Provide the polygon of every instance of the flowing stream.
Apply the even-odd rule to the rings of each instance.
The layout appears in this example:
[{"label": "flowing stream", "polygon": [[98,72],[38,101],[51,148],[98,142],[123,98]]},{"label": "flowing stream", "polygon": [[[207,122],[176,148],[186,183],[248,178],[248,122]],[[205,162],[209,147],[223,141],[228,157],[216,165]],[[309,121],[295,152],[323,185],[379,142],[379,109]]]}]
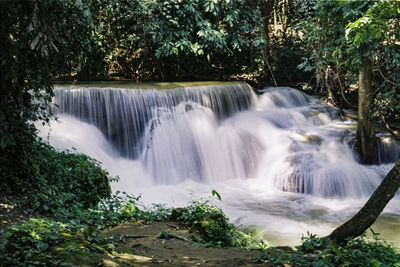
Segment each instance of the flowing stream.
[{"label": "flowing stream", "polygon": [[[137,195],[141,194],[144,204],[159,203],[175,206],[184,206],[194,198],[208,198],[214,188],[222,197],[222,201],[212,200],[220,206],[234,222],[259,226],[267,238],[277,245],[290,245],[299,244],[301,235],[308,231],[321,235],[327,234],[336,226],[351,216],[361,207],[393,165],[400,150],[400,145],[387,136],[381,135],[379,143],[380,165],[367,166],[359,164],[352,149],[355,133],[355,122],[349,119],[340,120],[338,110],[318,100],[292,88],[265,88],[261,95],[256,95],[248,84],[223,84],[215,85],[184,87],[166,90],[81,87],[56,87],[54,101],[59,105],[51,110],[59,119],[53,122],[50,128],[42,128],[41,135],[59,150],[76,148],[77,152],[85,153],[99,160],[112,175],[119,175],[120,181],[111,185],[114,191],[123,191]],[[400,245],[400,198],[398,193],[374,226],[374,230],[382,233],[384,237]]]}]

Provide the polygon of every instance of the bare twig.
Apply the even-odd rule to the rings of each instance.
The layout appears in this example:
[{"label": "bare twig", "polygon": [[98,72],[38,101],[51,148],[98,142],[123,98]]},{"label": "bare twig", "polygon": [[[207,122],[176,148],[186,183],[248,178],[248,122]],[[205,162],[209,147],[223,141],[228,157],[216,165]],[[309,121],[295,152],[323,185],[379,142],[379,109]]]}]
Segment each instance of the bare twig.
[{"label": "bare twig", "polygon": [[349,102],[345,95],[344,88],[343,86],[339,75],[340,71],[339,70],[336,74],[336,77],[339,83],[340,89],[341,94],[344,100],[350,107],[355,108],[356,108],[356,106]]},{"label": "bare twig", "polygon": [[378,61],[377,67],[378,71],[383,79],[387,82],[395,86],[398,86],[399,84],[392,81],[385,77],[382,72],[379,66],[379,62]]},{"label": "bare twig", "polygon": [[384,80],[385,81],[395,86],[398,86],[399,84],[388,79],[383,73],[380,68],[380,61],[378,56],[376,57],[377,65],[376,63],[378,71],[381,76]]}]

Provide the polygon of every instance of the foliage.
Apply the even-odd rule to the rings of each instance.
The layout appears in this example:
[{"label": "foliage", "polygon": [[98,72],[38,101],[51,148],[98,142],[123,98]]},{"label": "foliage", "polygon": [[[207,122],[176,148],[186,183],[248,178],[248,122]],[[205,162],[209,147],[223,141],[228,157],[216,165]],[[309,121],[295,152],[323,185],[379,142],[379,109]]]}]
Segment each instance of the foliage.
[{"label": "foliage", "polygon": [[[4,240],[0,245],[0,254],[1,266],[53,266],[62,264],[63,255],[68,253],[81,254],[92,252],[102,254],[108,254],[114,252],[115,246],[113,242],[102,237],[101,231],[93,227],[78,225],[69,222],[63,223],[47,219],[31,219],[21,224],[12,226],[8,231]],[[59,251],[55,251],[55,247],[57,247]]]},{"label": "foliage", "polygon": [[342,106],[344,100],[342,95],[348,90],[348,86],[354,83],[357,78],[351,56],[347,51],[349,45],[345,35],[346,26],[351,22],[362,16],[367,9],[371,5],[372,1],[351,1],[330,0],[326,1],[317,1],[313,4],[301,1],[296,1],[300,16],[296,21],[295,27],[303,33],[302,42],[307,52],[302,62],[298,67],[303,70],[313,72],[315,76],[315,82],[316,90],[321,94],[328,95],[334,102],[341,102]]},{"label": "foliage", "polygon": [[214,247],[233,247],[256,248],[266,248],[270,246],[269,242],[259,237],[254,229],[241,229],[229,222],[229,220],[221,209],[215,206],[209,204],[209,200],[193,200],[191,204],[185,208],[177,209],[172,210],[171,218],[181,222],[189,226],[194,234],[193,239],[197,243],[201,243],[207,246]]},{"label": "foliage", "polygon": [[[115,248],[114,241],[106,239],[102,236],[102,230],[107,227],[116,225],[125,221],[141,219],[150,220],[150,213],[141,210],[137,208],[137,201],[140,199],[120,192],[102,200],[97,206],[87,209],[77,201],[71,208],[62,210],[56,209],[58,213],[54,214],[54,220],[45,218],[31,219],[19,225],[15,225],[8,229],[4,238],[0,244],[0,256],[1,266],[18,265],[59,265],[64,254],[74,253],[81,254],[92,252],[103,254],[109,254],[113,252]],[[60,257],[56,256],[60,253],[53,250],[55,246],[61,248]],[[65,154],[69,156],[73,156],[73,154]]]},{"label": "foliage", "polygon": [[296,266],[379,266],[399,266],[400,258],[400,251],[378,237],[377,233],[373,233],[373,238],[371,239],[364,236],[354,239],[348,239],[343,246],[333,245],[326,248],[325,249],[323,240],[308,232],[308,236],[302,238],[303,242],[301,246],[297,247],[297,251],[289,253],[282,253],[278,255],[263,254],[262,259],[271,261],[275,266],[283,266],[287,263]]},{"label": "foliage", "polygon": [[375,115],[378,119],[382,115],[397,121],[400,117],[400,100],[399,96],[400,90],[400,77],[399,73],[400,67],[399,55],[400,49],[399,45],[400,35],[400,25],[398,22],[400,18],[400,2],[396,1],[378,1],[359,19],[349,24],[346,31],[347,36],[355,46],[348,50],[358,56],[358,59],[363,58],[372,58],[376,59],[375,65],[376,67],[376,76],[374,85],[377,89],[376,102],[377,110]]},{"label": "foliage", "polygon": [[298,83],[305,82],[309,82],[312,78],[312,74],[304,69],[298,68],[298,65],[302,64],[302,59],[309,55],[304,52],[302,41],[298,36],[274,36],[274,39],[272,39],[271,47],[272,53],[271,63],[276,81],[280,85],[298,86]]},{"label": "foliage", "polygon": [[[256,229],[250,227],[241,229],[229,222],[229,220],[220,208],[209,204],[209,201],[195,200],[184,208],[167,208],[162,205],[153,205],[151,209],[141,208],[140,197],[135,197],[125,193],[118,192],[109,198],[104,199],[95,207],[88,209],[76,209],[68,213],[61,214],[57,214],[57,218],[73,225],[78,228],[87,227],[94,229],[101,230],[110,226],[114,226],[126,221],[146,221],[151,222],[155,220],[176,220],[190,227],[194,235],[194,241],[199,244],[212,247],[235,247],[256,248],[266,248],[271,246],[271,244],[257,235]],[[163,234],[168,235],[168,233]]]},{"label": "foliage", "polygon": [[[213,247],[229,247],[233,246],[240,247],[265,249],[271,246],[268,242],[258,237],[254,230],[241,231],[228,220],[222,210],[214,206],[209,205],[207,201],[195,201],[187,207],[180,209],[170,209],[157,205],[148,211],[140,209],[139,198],[123,193],[118,193],[102,200],[97,207],[86,209],[76,206],[74,210],[66,210],[65,214],[59,213],[55,215],[55,220],[41,218],[37,219],[31,219],[19,225],[15,225],[8,229],[0,245],[0,259],[3,265],[57,265],[62,264],[62,259],[67,259],[71,252],[80,255],[93,255],[97,253],[101,255],[108,255],[114,253],[119,243],[124,241],[111,238],[107,239],[103,237],[102,230],[110,226],[114,226],[126,221],[138,220],[151,221],[161,218],[166,219],[176,219],[190,227],[195,234],[195,243]],[[198,223],[208,221],[209,225],[202,230],[198,228]],[[164,231],[160,234],[160,238],[170,238],[170,231]]]},{"label": "foliage", "polygon": [[0,167],[2,174],[11,178],[0,181],[3,189],[10,194],[21,194],[27,196],[26,204],[31,206],[35,210],[53,214],[58,213],[62,214],[78,208],[87,208],[95,206],[102,199],[111,196],[110,182],[116,178],[109,178],[108,172],[102,169],[97,161],[83,154],[77,154],[68,152],[59,152],[44,142],[35,140],[32,145],[33,147],[29,155],[33,172],[33,176],[23,177],[13,175],[12,169]]},{"label": "foliage", "polygon": [[59,243],[63,241],[64,237],[70,235],[70,231],[65,224],[48,220],[40,219],[32,219],[20,225],[12,226],[7,233],[5,242],[1,244],[0,251],[0,258],[2,265],[7,266],[14,265],[12,266],[29,265],[57,265],[58,261],[54,257],[50,251],[51,246]]},{"label": "foliage", "polygon": [[235,245],[235,241],[232,237],[232,225],[230,225],[222,210],[214,206],[209,205],[207,201],[203,202],[199,201],[193,201],[193,203],[186,208],[182,210],[181,215],[177,219],[185,224],[190,226],[193,232],[199,235],[199,241],[204,241],[202,242],[208,243],[212,246],[219,246],[223,247]]},{"label": "foliage", "polygon": [[[109,1],[104,10],[103,23],[110,33],[110,42],[113,49],[112,57],[114,64],[114,70],[119,71],[132,78],[141,79],[155,78],[168,79],[183,77],[189,78],[199,76],[211,78],[217,75],[238,73],[248,68],[252,68],[252,57],[251,53],[265,42],[261,37],[260,31],[261,19],[259,14],[253,10],[242,0],[232,0],[228,1],[214,0],[201,1],[195,0],[175,0],[171,1],[159,0],[149,0],[145,1]],[[194,69],[190,67],[194,63],[198,66]]]},{"label": "foliage", "polygon": [[374,238],[371,242],[365,237],[353,239],[348,239],[346,245],[342,247],[332,246],[323,251],[323,256],[325,261],[328,262],[334,266],[396,266],[396,267],[400,266],[400,251],[381,239],[374,233]]},{"label": "foliage", "polygon": [[97,205],[87,209],[83,209],[78,207],[68,212],[60,213],[57,214],[57,218],[63,221],[67,221],[77,227],[91,226],[97,229],[102,229],[109,226],[114,226],[125,221],[142,220],[151,221],[152,217],[152,213],[139,209],[138,204],[139,197],[132,196],[125,193],[116,192],[114,195],[102,199]]},{"label": "foliage", "polygon": [[301,246],[297,247],[298,251],[307,253],[308,252],[313,252],[314,250],[318,250],[323,248],[323,241],[322,239],[317,237],[316,235],[309,232],[307,232],[307,236],[302,236],[302,240],[303,242]]},{"label": "foliage", "polygon": [[1,50],[0,57],[1,64],[0,89],[0,179],[1,184],[12,184],[14,179],[18,181],[25,180],[29,183],[33,179],[35,170],[33,166],[37,150],[35,127],[32,122],[39,120],[48,123],[47,108],[53,94],[52,78],[70,69],[67,62],[78,60],[87,50],[87,40],[91,40],[93,20],[89,6],[91,1],[84,2],[76,0],[58,1],[38,1],[2,1],[0,12],[2,18],[0,34],[1,39],[0,46]]},{"label": "foliage", "polygon": [[[159,205],[160,210],[144,211],[138,208],[140,199],[123,193],[119,193],[109,198],[104,200],[94,209],[81,209],[79,213],[71,213],[63,218],[60,213],[57,218],[64,222],[58,222],[46,219],[32,219],[20,225],[16,225],[10,228],[0,246],[0,260],[6,265],[19,265],[23,263],[30,265],[58,265],[72,253],[101,256],[113,254],[118,247],[119,240],[105,239],[102,235],[102,229],[125,221],[136,220],[143,220],[150,221],[155,218],[174,219],[189,226],[192,230],[196,244],[214,247],[241,247],[266,249],[270,247],[269,243],[257,237],[254,231],[245,233],[229,222],[222,210],[209,204],[209,201],[200,201],[194,200],[188,207],[177,209],[167,209]],[[309,232],[307,237],[303,237],[303,244],[294,251],[281,252],[277,254],[268,250],[264,252],[258,260],[267,260],[277,266],[283,266],[289,264],[296,266],[397,266],[400,259],[400,252],[382,240],[374,233],[373,240],[364,236],[354,239],[348,239],[344,245],[340,246],[336,245],[325,247],[324,241]],[[160,233],[160,238],[169,238],[171,234],[168,230]],[[59,252],[54,252],[54,247],[62,248]]]},{"label": "foliage", "polygon": [[388,20],[396,16],[399,11],[399,6],[400,4],[393,1],[389,1],[385,0],[376,2],[372,7],[368,9],[364,16],[347,25],[346,36],[353,35],[350,37],[357,49],[364,46],[366,50],[371,50],[379,44],[385,37],[389,29],[387,24]]},{"label": "foliage", "polygon": [[356,106],[356,99],[352,92],[357,88],[357,75],[363,59],[367,58],[373,61],[374,69],[374,88],[376,88],[376,110],[375,115],[378,120],[383,115],[388,119],[395,121],[399,119],[400,103],[398,98],[400,85],[399,66],[399,54],[400,26],[398,22],[400,14],[400,3],[396,1],[352,1],[331,0],[327,1],[317,1],[313,3],[300,1],[296,1],[299,13],[296,24],[297,29],[303,33],[302,42],[307,52],[298,68],[315,73],[315,88],[318,93],[327,95],[332,101],[342,107],[347,106]]}]

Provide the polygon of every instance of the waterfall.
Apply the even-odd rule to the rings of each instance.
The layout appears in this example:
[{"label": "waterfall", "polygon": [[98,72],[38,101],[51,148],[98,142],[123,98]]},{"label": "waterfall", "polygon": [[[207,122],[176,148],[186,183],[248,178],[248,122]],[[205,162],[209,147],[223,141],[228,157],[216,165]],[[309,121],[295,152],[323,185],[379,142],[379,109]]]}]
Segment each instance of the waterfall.
[{"label": "waterfall", "polygon": [[[325,198],[336,197],[361,197],[370,195],[380,182],[382,177],[382,172],[359,164],[349,144],[354,138],[354,121],[339,121],[338,110],[297,90],[289,88],[266,88],[258,98],[252,91],[251,87],[245,84],[186,87],[171,90],[99,88],[70,88],[60,87],[55,90],[55,102],[59,107],[52,109],[59,114],[68,114],[97,127],[104,135],[120,156],[139,160],[147,171],[155,184],[175,184],[188,179],[205,183],[231,179],[263,178],[271,187],[284,191],[308,194]],[[392,143],[385,136],[379,144],[382,163],[394,162],[399,150],[398,146]]]},{"label": "waterfall", "polygon": [[154,118],[159,117],[161,113],[173,111],[179,103],[186,102],[185,109],[189,112],[195,102],[212,110],[220,120],[236,112],[246,109],[252,104],[253,94],[248,84],[229,84],[227,85],[203,86],[178,88],[174,90],[139,89],[97,88],[93,87],[83,88],[56,87],[54,101],[59,107],[51,109],[54,113],[71,115],[98,127],[123,156],[135,159],[143,149],[139,142],[145,129],[149,122],[156,123]]},{"label": "waterfall", "polygon": [[[76,148],[77,152],[85,153],[99,160],[110,173],[120,177],[120,182],[112,184],[113,190],[125,191],[136,195],[141,194],[145,203],[168,203],[174,206],[185,205],[192,191],[197,197],[216,189],[222,196],[222,208],[233,219],[242,217],[242,223],[261,225],[269,230],[266,238],[277,239],[279,244],[295,244],[293,236],[298,237],[307,230],[321,234],[328,234],[334,226],[353,215],[372,193],[392,167],[400,151],[399,143],[384,134],[378,136],[380,164],[369,166],[360,164],[353,149],[356,127],[356,122],[350,119],[341,120],[337,109],[299,91],[291,88],[265,88],[260,95],[254,94],[251,87],[245,84],[225,84],[210,86],[196,86],[165,90],[80,87],[55,87],[55,105],[51,110],[60,120],[53,122],[49,134],[42,128],[41,135],[58,149]],[[400,236],[393,227],[400,224],[399,196],[394,198],[385,210],[377,230],[388,234],[387,238],[400,242]]]},{"label": "waterfall", "polygon": [[380,134],[377,136],[378,140],[378,150],[379,162],[380,164],[391,163],[396,162],[400,153],[400,142],[394,139],[391,135],[385,134]]}]

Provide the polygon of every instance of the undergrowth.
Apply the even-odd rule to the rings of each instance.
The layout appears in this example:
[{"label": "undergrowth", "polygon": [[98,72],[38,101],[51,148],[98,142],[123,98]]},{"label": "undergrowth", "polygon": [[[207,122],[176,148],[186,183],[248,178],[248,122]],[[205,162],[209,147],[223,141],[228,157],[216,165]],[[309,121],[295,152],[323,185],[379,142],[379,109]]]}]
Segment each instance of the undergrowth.
[{"label": "undergrowth", "polygon": [[[192,233],[192,241],[195,245],[220,248],[227,247],[239,247],[251,249],[260,249],[264,251],[256,261],[267,261],[277,266],[284,266],[289,264],[295,266],[390,266],[400,267],[400,254],[398,250],[385,242],[375,232],[372,239],[365,236],[354,239],[348,239],[345,245],[324,247],[323,240],[311,234],[303,238],[303,245],[296,247],[295,251],[288,252],[272,253],[268,250],[271,246],[268,242],[256,235],[256,231],[247,229],[240,229],[231,223],[221,209],[210,204],[209,200],[194,200],[185,208],[167,208],[161,205],[154,205],[152,209],[145,210],[141,208],[139,198],[118,192],[113,196],[102,200],[95,208],[85,209],[78,209],[63,215],[58,214],[57,219],[40,218],[32,219],[21,224],[12,226],[6,233],[0,246],[0,266],[51,265],[63,265],[63,254],[77,253],[99,257],[116,253],[120,241],[110,238],[104,238],[101,231],[107,227],[117,225],[126,221],[146,221],[173,220],[189,227]],[[62,248],[61,252],[54,249]]]},{"label": "undergrowth", "polygon": [[368,238],[365,234],[357,238],[350,238],[346,240],[345,244],[339,245],[332,245],[325,248],[323,240],[315,235],[308,233],[308,237],[302,237],[303,245],[296,247],[295,251],[288,253],[271,254],[264,252],[258,260],[265,260],[274,264],[274,266],[285,266],[289,265],[296,266],[316,266],[314,267],[324,266],[333,267],[338,266],[365,267],[369,266],[376,267],[400,267],[400,253],[399,249],[394,247],[379,237],[379,235],[371,230],[374,236]]},{"label": "undergrowth", "polygon": [[148,222],[164,220],[175,220],[190,228],[193,236],[192,241],[195,245],[211,247],[239,247],[251,249],[256,248],[266,249],[271,244],[256,235],[254,229],[239,230],[239,228],[232,224],[220,208],[210,205],[208,200],[204,201],[195,200],[188,206],[184,208],[167,208],[161,205],[154,205],[152,209],[147,210],[140,208],[139,197],[134,197],[125,193],[118,192],[111,197],[101,200],[95,208],[83,209],[77,208],[62,214],[54,214],[53,219],[45,218],[35,218],[18,225],[12,226],[5,234],[0,247],[0,266],[21,265],[58,265],[63,262],[53,248],[63,246],[65,251],[83,253],[87,251],[104,255],[112,255],[117,245],[113,239],[105,239],[102,234],[102,230],[110,226],[114,226],[127,221],[144,221]]},{"label": "undergrowth", "polygon": [[[79,209],[86,209],[96,206],[100,200],[111,196],[110,181],[115,181],[117,178],[110,177],[108,172],[100,167],[100,163],[87,155],[72,153],[68,151],[60,152],[56,150],[48,144],[39,139],[34,141],[31,145],[29,169],[23,173],[19,173],[17,168],[6,168],[8,165],[0,166],[1,175],[0,184],[2,189],[1,193],[14,199],[18,196],[22,196],[17,204],[21,206],[25,206],[35,211],[45,214],[60,214]],[[2,159],[7,156],[0,155]]]},{"label": "undergrowth", "polygon": [[244,228],[240,228],[229,222],[229,220],[222,210],[218,207],[209,204],[209,200],[194,200],[187,208],[173,209],[170,216],[170,219],[178,221],[188,226],[193,234],[192,239],[195,243],[209,247],[217,247],[221,248],[226,247],[237,247],[253,249],[265,249],[272,246],[270,243],[257,234],[256,229],[250,227]]}]

